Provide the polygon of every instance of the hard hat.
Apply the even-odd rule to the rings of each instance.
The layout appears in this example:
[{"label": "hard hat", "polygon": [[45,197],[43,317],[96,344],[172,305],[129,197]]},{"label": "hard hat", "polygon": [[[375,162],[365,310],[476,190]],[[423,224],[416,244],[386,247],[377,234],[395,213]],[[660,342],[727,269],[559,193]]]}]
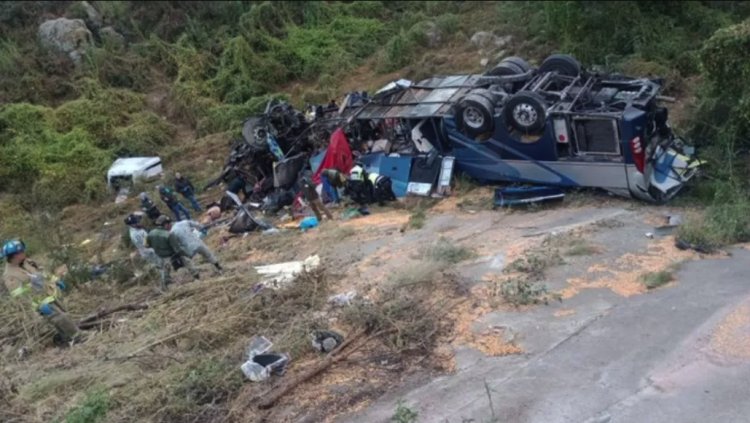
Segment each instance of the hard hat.
[{"label": "hard hat", "polygon": [[364,179],[364,171],[362,167],[357,165],[353,167],[350,171],[350,179],[354,181],[363,181]]},{"label": "hard hat", "polygon": [[26,248],[24,243],[20,240],[12,240],[5,242],[2,248],[2,257],[10,257],[16,254],[20,253],[25,252]]}]

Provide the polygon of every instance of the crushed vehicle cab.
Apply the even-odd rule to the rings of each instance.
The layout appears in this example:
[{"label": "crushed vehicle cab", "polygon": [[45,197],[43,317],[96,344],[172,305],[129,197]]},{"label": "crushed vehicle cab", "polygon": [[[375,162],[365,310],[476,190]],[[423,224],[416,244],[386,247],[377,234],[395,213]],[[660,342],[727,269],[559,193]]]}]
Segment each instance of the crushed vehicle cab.
[{"label": "crushed vehicle cab", "polygon": [[441,154],[455,157],[456,168],[482,182],[506,181],[570,187],[598,187],[614,193],[659,203],[670,200],[698,170],[699,162],[693,158],[693,151],[669,126],[667,109],[659,103],[667,98],[660,96],[662,80],[587,72],[572,56],[557,54],[549,57],[536,69],[519,57],[508,57],[484,75],[459,75],[429,78],[418,83],[401,80],[383,87],[366,106],[344,110],[350,120],[357,121],[357,134],[376,128],[376,138],[387,132],[389,141],[400,136],[412,142],[418,153],[428,153],[435,147]]}]

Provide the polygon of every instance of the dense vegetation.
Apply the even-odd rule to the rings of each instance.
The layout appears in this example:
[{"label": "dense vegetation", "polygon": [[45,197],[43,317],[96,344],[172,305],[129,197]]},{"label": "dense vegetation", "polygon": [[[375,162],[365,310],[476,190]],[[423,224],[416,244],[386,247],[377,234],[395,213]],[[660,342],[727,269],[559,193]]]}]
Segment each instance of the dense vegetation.
[{"label": "dense vegetation", "polygon": [[[702,149],[711,177],[696,194],[705,201],[725,205],[727,201],[744,211],[745,165],[750,127],[750,94],[745,83],[750,67],[745,57],[750,41],[750,6],[741,2],[401,2],[165,2],[90,2],[102,15],[103,25],[110,25],[124,36],[123,44],[93,33],[95,41],[77,67],[64,55],[45,50],[36,40],[39,23],[60,16],[90,20],[81,2],[5,2],[0,5],[0,123],[0,194],[22,196],[25,209],[57,209],[75,203],[100,200],[105,195],[103,172],[114,157],[131,154],[156,154],[174,140],[177,126],[192,127],[199,136],[236,129],[244,117],[259,110],[270,96],[282,95],[290,83],[301,81],[309,86],[294,102],[324,102],[338,93],[347,73],[365,63],[376,73],[397,71],[414,75],[416,66],[428,66],[432,52],[451,45],[454,50],[470,50],[469,37],[479,29],[514,35],[518,41],[511,52],[535,59],[554,50],[573,53],[586,64],[627,72],[667,76],[670,92],[695,92],[699,98],[689,124],[680,129],[687,131]],[[158,107],[148,101],[149,94],[164,92],[168,101]]]}]

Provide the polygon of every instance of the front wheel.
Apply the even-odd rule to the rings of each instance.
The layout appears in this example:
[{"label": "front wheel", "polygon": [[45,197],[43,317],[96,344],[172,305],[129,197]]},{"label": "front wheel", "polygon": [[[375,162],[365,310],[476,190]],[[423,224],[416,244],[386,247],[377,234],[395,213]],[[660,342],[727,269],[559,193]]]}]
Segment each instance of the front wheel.
[{"label": "front wheel", "polygon": [[503,114],[507,124],[512,128],[524,134],[537,134],[544,130],[546,118],[546,103],[543,97],[535,92],[527,91],[522,91],[510,97],[503,108]]},{"label": "front wheel", "polygon": [[493,116],[493,112],[494,108],[490,100],[477,94],[470,94],[465,97],[459,102],[456,115],[459,125],[463,132],[471,137],[475,137],[492,131],[494,127]]}]

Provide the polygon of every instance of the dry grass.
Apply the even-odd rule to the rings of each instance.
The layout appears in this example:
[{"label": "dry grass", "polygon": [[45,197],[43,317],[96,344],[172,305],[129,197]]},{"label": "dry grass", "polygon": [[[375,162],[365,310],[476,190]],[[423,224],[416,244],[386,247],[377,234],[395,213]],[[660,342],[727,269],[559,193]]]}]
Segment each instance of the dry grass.
[{"label": "dry grass", "polygon": [[563,251],[562,254],[566,256],[586,256],[598,254],[600,252],[598,248],[587,240],[580,238],[573,238],[568,244]]},{"label": "dry grass", "polygon": [[451,323],[443,317],[455,305],[456,287],[451,277],[438,273],[439,266],[432,262],[424,262],[418,266],[411,267],[401,275],[394,276],[393,280],[378,289],[375,300],[362,300],[344,312],[343,318],[349,325],[365,329],[371,333],[384,333],[387,346],[399,352],[416,351],[428,354],[434,349],[439,335],[449,330]]},{"label": "dry grass", "polygon": [[457,264],[461,262],[475,257],[476,253],[471,249],[467,247],[459,245],[455,242],[443,237],[441,237],[433,244],[423,249],[422,254],[423,257],[436,262],[452,265]]},{"label": "dry grass", "polygon": [[[80,392],[92,385],[101,385],[109,389],[112,401],[107,421],[127,421],[129,416],[140,416],[141,421],[206,421],[225,418],[230,412],[229,404],[243,385],[239,368],[247,342],[252,335],[261,334],[272,340],[277,350],[287,352],[299,360],[312,353],[307,345],[309,331],[327,326],[316,314],[324,309],[329,292],[326,275],[322,270],[300,276],[292,286],[282,291],[263,290],[256,295],[251,291],[256,280],[254,275],[235,274],[220,278],[174,287],[166,296],[150,299],[151,307],[142,317],[124,316],[127,320],[113,323],[104,331],[90,334],[89,341],[63,351],[38,347],[28,362],[15,363],[14,349],[7,349],[2,357],[4,367],[14,373],[19,392],[8,401],[15,410],[29,402],[36,404],[38,419],[48,420],[60,417],[60,412],[82,399],[80,395],[65,395],[68,391]],[[48,330],[42,321],[41,330]],[[12,342],[17,346],[23,342]]]},{"label": "dry grass", "polygon": [[641,281],[649,290],[657,288],[666,284],[675,279],[671,271],[663,270],[664,271],[652,272],[646,273],[641,276]]}]

